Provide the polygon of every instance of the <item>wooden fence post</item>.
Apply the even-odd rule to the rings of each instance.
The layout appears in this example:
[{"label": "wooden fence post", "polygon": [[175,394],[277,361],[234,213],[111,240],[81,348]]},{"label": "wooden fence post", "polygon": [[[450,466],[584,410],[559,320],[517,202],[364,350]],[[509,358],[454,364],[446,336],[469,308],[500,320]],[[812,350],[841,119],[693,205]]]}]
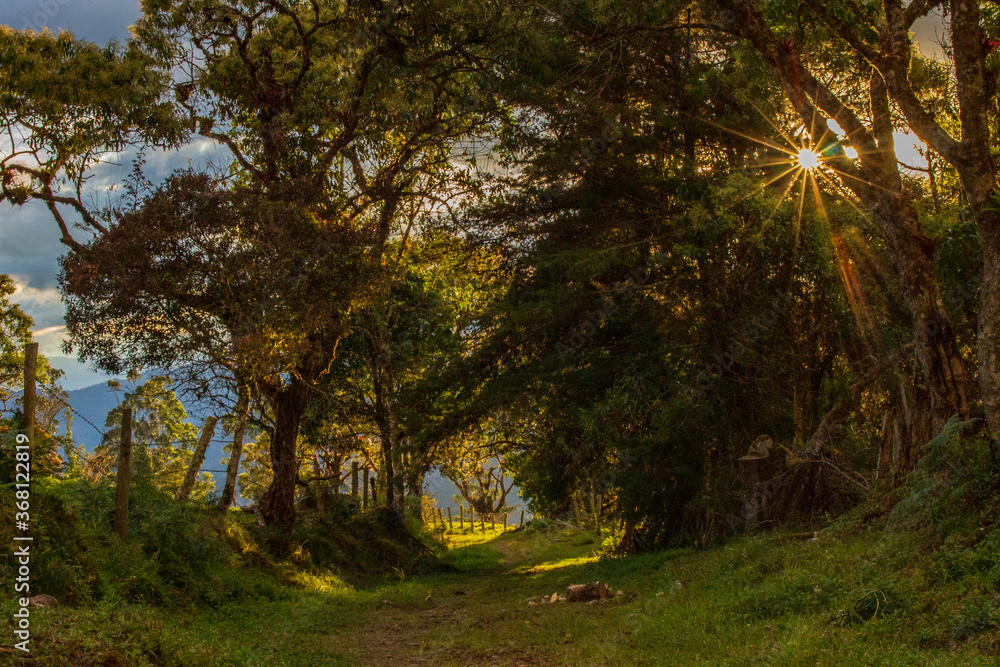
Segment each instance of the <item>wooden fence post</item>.
[{"label": "wooden fence post", "polygon": [[132,412],[130,407],[125,407],[122,412],[121,439],[118,460],[116,498],[114,526],[115,532],[123,539],[127,538],[128,522],[130,474],[132,438]]},{"label": "wooden fence post", "polygon": [[23,418],[24,434],[28,437],[29,449],[33,448],[36,417],[36,372],[38,343],[33,342],[25,344],[24,351],[23,388]]},{"label": "wooden fence post", "polygon": [[363,480],[362,509],[367,509],[368,505],[369,483],[369,470],[366,466],[363,471]]},{"label": "wooden fence post", "polygon": [[504,514],[504,527],[503,529],[505,533],[508,529],[508,514],[506,511]]},{"label": "wooden fence post", "polygon": [[470,505],[469,512],[470,510],[470,528],[473,533],[474,533],[475,520],[475,513],[474,508]]},{"label": "wooden fence post", "polygon": [[338,496],[340,495],[340,483],[341,481],[340,476],[343,471],[344,461],[341,457],[339,451],[333,455],[333,466],[331,470],[337,470],[337,477],[336,481],[332,480],[333,484],[333,495]]},{"label": "wooden fence post", "polygon": [[448,520],[449,530],[453,530],[453,525],[452,512],[450,506],[446,509],[448,510]]},{"label": "wooden fence post", "polygon": [[[317,480],[312,483],[317,512],[322,517],[326,517],[325,497],[324,490],[324,485],[322,481]],[[318,454],[314,450],[313,457],[313,469],[316,477],[322,476],[322,466]]]},{"label": "wooden fence post", "polygon": [[334,456],[332,469],[336,471],[337,477],[334,483],[334,495],[341,495],[342,475],[342,458],[339,450]]},{"label": "wooden fence post", "polygon": [[524,521],[524,512],[523,509],[520,513],[520,520],[519,527],[523,529]]},{"label": "wooden fence post", "polygon": [[356,498],[358,494],[359,469],[359,465],[357,461],[353,461],[351,465],[351,493],[352,497]]},{"label": "wooden fence post", "polygon": [[601,529],[599,520],[598,507],[594,490],[593,481],[591,481],[590,484],[589,497],[591,513],[594,521],[595,528],[599,537],[601,533]]},{"label": "wooden fence post", "polygon": [[490,517],[491,515],[491,532],[495,532],[496,521],[495,523],[496,514],[491,512]]},{"label": "wooden fence post", "polygon": [[438,517],[440,521],[442,528],[442,530],[445,526],[443,510],[440,508],[437,509]]},{"label": "wooden fence post", "polygon": [[464,508],[462,504],[460,504],[459,507],[460,529],[464,531]]}]

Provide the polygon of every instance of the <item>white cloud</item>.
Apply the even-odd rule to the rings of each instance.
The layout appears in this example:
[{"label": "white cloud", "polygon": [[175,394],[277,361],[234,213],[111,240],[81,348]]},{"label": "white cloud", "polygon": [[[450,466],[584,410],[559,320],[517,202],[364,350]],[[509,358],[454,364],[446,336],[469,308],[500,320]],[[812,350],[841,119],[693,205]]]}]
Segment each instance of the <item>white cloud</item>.
[{"label": "white cloud", "polygon": [[22,276],[12,276],[15,286],[15,292],[10,296],[11,301],[18,304],[34,321],[36,327],[33,334],[46,354],[58,353],[59,348],[66,335],[65,323],[65,306],[58,291],[54,288],[46,288],[38,289],[26,284]]},{"label": "white cloud", "polygon": [[62,345],[67,336],[66,326],[52,326],[41,329],[32,332],[35,342],[39,343],[39,351],[45,356],[49,358],[62,355]]},{"label": "white cloud", "polygon": [[56,288],[36,288],[29,285],[24,276],[14,275],[12,279],[15,287],[14,293],[10,296],[10,301],[17,304],[34,320],[35,328],[32,332],[35,341],[39,343],[40,351],[47,356],[61,355],[61,345],[67,334],[65,324],[65,307]]},{"label": "white cloud", "polygon": [[[11,298],[26,309],[30,308],[41,315],[41,319],[36,318],[36,323],[43,322],[47,320],[51,321],[51,316],[57,312],[61,321],[64,307],[58,290],[53,287],[39,289],[31,286],[24,277],[15,274],[11,277],[16,287]],[[45,326],[50,326],[46,322]]]}]

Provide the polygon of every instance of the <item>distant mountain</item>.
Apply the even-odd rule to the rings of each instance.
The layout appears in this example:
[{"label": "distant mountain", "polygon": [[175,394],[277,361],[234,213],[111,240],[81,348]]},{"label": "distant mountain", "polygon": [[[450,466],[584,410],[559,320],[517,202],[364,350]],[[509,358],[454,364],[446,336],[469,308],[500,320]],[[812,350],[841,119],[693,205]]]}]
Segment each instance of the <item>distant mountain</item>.
[{"label": "distant mountain", "polygon": [[[73,433],[74,441],[83,445],[88,452],[92,452],[95,447],[101,443],[106,427],[107,415],[118,406],[123,392],[117,392],[108,387],[106,383],[100,383],[69,391],[69,401],[75,413],[73,421]],[[215,480],[217,489],[221,490],[225,480],[225,472],[221,460],[226,456],[222,450],[228,440],[224,438],[220,426],[207,451],[203,470],[210,472]],[[209,413],[208,406],[186,406],[189,416],[187,421],[200,429]]]},{"label": "distant mountain", "polygon": [[69,402],[75,413],[73,420],[73,431],[74,441],[79,444],[83,444],[88,452],[92,451],[101,441],[106,428],[105,423],[107,416],[119,403],[121,393],[112,391],[105,383],[98,383],[79,389],[69,391]]}]

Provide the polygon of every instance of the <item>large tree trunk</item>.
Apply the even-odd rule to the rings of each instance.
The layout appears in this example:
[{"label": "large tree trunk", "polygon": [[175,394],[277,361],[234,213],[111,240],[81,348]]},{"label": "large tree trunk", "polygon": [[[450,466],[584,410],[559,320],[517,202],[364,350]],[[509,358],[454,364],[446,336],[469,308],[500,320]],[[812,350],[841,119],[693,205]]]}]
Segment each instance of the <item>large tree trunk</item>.
[{"label": "large tree trunk", "polygon": [[879,51],[866,49],[846,27],[841,27],[842,34],[882,72],[889,91],[903,113],[911,129],[957,170],[973,212],[980,238],[983,258],[977,351],[981,398],[989,427],[995,436],[1000,434],[1000,213],[990,203],[997,186],[996,165],[990,151],[994,140],[990,130],[990,116],[993,102],[990,88],[994,83],[986,67],[988,47],[981,25],[980,3],[968,0],[950,0],[951,28],[950,32],[961,127],[961,141],[952,137],[927,110],[910,85],[909,78],[912,49],[910,30],[915,19],[927,11],[930,4],[923,5],[923,12],[910,12],[911,7],[922,7],[913,2],[904,9],[900,2],[884,2],[885,20],[880,27]]},{"label": "large tree trunk", "polygon": [[393,399],[391,379],[387,373],[376,377],[375,390],[376,405],[375,416],[381,442],[382,456],[382,469],[379,483],[386,493],[386,507],[401,510],[403,501],[402,485],[403,479],[403,471],[401,463],[401,440],[397,421],[391,403]]},{"label": "large tree trunk", "polygon": [[371,348],[370,364],[374,391],[374,420],[379,431],[382,454],[382,468],[379,481],[380,488],[385,489],[386,507],[401,510],[403,501],[401,482],[402,468],[399,461],[400,437],[396,416],[393,409],[396,387],[394,380],[392,355],[388,341],[384,331],[377,323],[371,322],[368,331]]},{"label": "large tree trunk", "polygon": [[309,388],[306,382],[298,378],[293,377],[285,388],[275,392],[271,398],[272,405],[275,413],[275,426],[271,440],[270,455],[272,470],[272,481],[260,501],[261,514],[268,525],[290,527],[295,517],[294,501],[298,468],[296,456],[297,438],[300,421],[308,400]]},{"label": "large tree trunk", "polygon": [[[881,193],[871,207],[875,217],[882,222],[881,226],[894,267],[899,277],[899,283],[904,302],[913,318],[913,335],[916,355],[929,396],[930,423],[933,433],[939,432],[953,415],[967,416],[969,412],[966,376],[951,324],[943,311],[940,289],[936,271],[936,245],[920,231],[916,212],[910,200],[898,191]],[[911,442],[910,446],[921,446],[925,442]],[[901,460],[916,460],[908,454]]]},{"label": "large tree trunk", "polygon": [[1000,213],[982,211],[977,216],[984,260],[982,277],[977,348],[978,364],[982,401],[989,428],[995,437],[1000,437]]},{"label": "large tree trunk", "polygon": [[883,416],[877,478],[894,482],[899,481],[905,472],[913,469],[919,457],[919,451],[911,443],[927,443],[940,429],[932,428],[931,421],[932,411],[927,409],[930,399],[925,390],[919,387],[914,387],[908,378],[900,377],[898,388],[891,393],[890,406]]},{"label": "large tree trunk", "polygon": [[234,503],[236,483],[243,450],[245,430],[249,409],[249,393],[247,387],[241,383],[238,392],[238,399],[236,409],[236,421],[233,431],[233,437],[229,460],[227,466],[226,479],[218,507],[222,510],[228,509]]},{"label": "large tree trunk", "polygon": [[216,425],[218,418],[214,416],[209,416],[205,421],[201,432],[199,440],[180,488],[175,496],[179,500],[187,500],[191,494],[199,472],[206,456],[207,449],[214,434]]},{"label": "large tree trunk", "polygon": [[968,0],[951,0],[952,42],[956,73],[956,90],[960,106],[961,142],[944,155],[957,169],[975,218],[983,255],[983,268],[977,351],[982,401],[989,428],[995,437],[1000,437],[1000,209],[996,164],[992,152],[996,138],[990,131],[996,73],[988,71],[986,64],[990,49],[982,29],[979,3]]},{"label": "large tree trunk", "polygon": [[[922,233],[916,211],[909,197],[903,193],[891,140],[881,139],[879,145],[889,143],[881,159],[882,178],[873,183],[886,189],[867,188],[865,201],[879,226],[895,271],[904,303],[912,317],[914,349],[927,395],[912,407],[917,411],[930,413],[917,415],[918,419],[906,419],[906,427],[895,431],[896,454],[891,477],[898,478],[911,470],[919,457],[921,447],[955,415],[968,416],[967,378],[952,326],[944,312],[936,269],[936,244]],[[926,420],[930,430],[917,426]]]}]

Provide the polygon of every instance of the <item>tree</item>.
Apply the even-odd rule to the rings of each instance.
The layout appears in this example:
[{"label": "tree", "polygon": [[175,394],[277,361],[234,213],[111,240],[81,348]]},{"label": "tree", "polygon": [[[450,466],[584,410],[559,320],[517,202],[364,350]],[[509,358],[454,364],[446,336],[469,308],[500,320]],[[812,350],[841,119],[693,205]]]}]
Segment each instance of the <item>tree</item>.
[{"label": "tree", "polygon": [[[188,413],[171,388],[172,380],[165,376],[156,376],[126,392],[122,401],[108,414],[105,424],[107,428],[101,444],[95,447],[87,466],[89,476],[94,480],[109,476],[116,466],[121,438],[122,412],[128,406],[132,411],[132,434],[133,452],[131,461],[133,478],[174,496],[183,486],[188,465],[198,444],[198,429],[187,421]],[[216,487],[210,474],[202,473],[194,478],[188,495],[204,497]],[[113,388],[120,389],[116,381],[110,381]],[[132,382],[140,378],[136,375],[132,375]]]},{"label": "tree", "polygon": [[502,413],[489,418],[474,432],[460,434],[450,438],[453,442],[443,448],[441,470],[459,489],[461,495],[479,514],[496,514],[504,511],[508,506],[507,498],[514,485],[506,461],[508,452],[526,449],[531,446],[532,430]]},{"label": "tree", "polygon": [[9,298],[15,291],[14,283],[8,275],[0,273],[0,404],[4,413],[11,410],[13,401],[22,388],[24,361],[23,350],[26,343],[31,341],[31,329],[34,321],[15,303],[11,303]]},{"label": "tree", "polygon": [[[450,161],[451,145],[490,123],[489,98],[467,105],[476,90],[476,73],[484,64],[482,49],[503,26],[504,10],[444,1],[368,5],[243,0],[231,2],[145,2],[145,14],[127,47],[98,48],[70,38],[7,33],[2,63],[20,72],[2,103],[9,124],[28,128],[36,166],[13,169],[30,180],[11,178],[8,200],[17,205],[33,197],[47,202],[72,252],[87,255],[89,250],[73,238],[58,206],[69,206],[96,235],[95,248],[113,231],[83,200],[84,175],[103,151],[156,143],[178,144],[196,134],[227,147],[234,162],[225,187],[204,183],[186,193],[192,199],[167,201],[193,182],[181,179],[154,203],[168,207],[157,211],[139,201],[107,211],[105,217],[115,221],[128,215],[185,216],[206,223],[192,208],[221,188],[273,215],[272,225],[312,226],[311,244],[297,243],[283,258],[295,266],[300,285],[328,280],[334,262],[346,267],[325,288],[339,287],[336,297],[309,299],[292,321],[308,325],[299,331],[278,322],[276,331],[259,326],[264,319],[242,312],[206,312],[187,303],[172,314],[194,326],[170,330],[170,323],[148,329],[149,338],[97,353],[98,343],[84,345],[111,366],[198,355],[218,363],[217,349],[242,345],[271,350],[239,369],[273,409],[276,423],[272,446],[273,483],[261,502],[266,520],[286,526],[294,517],[297,428],[312,388],[334,357],[351,304],[368,290],[377,293],[384,250],[397,229],[399,205],[408,200],[447,200],[469,184],[465,172]],[[141,79],[135,94],[103,93],[98,80]],[[272,291],[255,303],[260,310],[285,303],[282,291]],[[53,188],[60,175],[76,185],[75,191],[64,195]],[[179,292],[171,287],[165,294],[149,293],[150,300],[171,298]],[[91,72],[78,80],[62,73]],[[109,290],[118,277],[106,272]],[[167,352],[165,346],[176,343],[182,350]],[[275,333],[270,345],[260,343]]]},{"label": "tree", "polygon": [[389,504],[402,507],[404,494],[420,495],[424,476],[436,460],[439,442],[424,436],[434,411],[431,407],[449,388],[438,386],[432,388],[428,380],[438,374],[466,350],[463,328],[477,308],[477,290],[462,267],[457,241],[434,230],[425,214],[421,225],[413,225],[413,239],[405,238],[395,244],[389,260],[396,271],[386,292],[357,309],[349,322],[350,333],[342,340],[339,355],[316,398],[318,411],[326,416],[325,427],[346,429],[356,444],[359,437],[368,436],[378,442],[379,478]]},{"label": "tree", "polygon": [[[964,0],[910,2],[904,7],[901,0],[886,0],[862,13],[857,5],[837,3],[835,7],[817,5],[814,10],[830,31],[869,63],[914,133],[953,167],[958,173],[979,233],[983,262],[977,353],[981,398],[988,423],[994,435],[1000,432],[1000,230],[1000,207],[997,196],[998,178],[995,152],[997,115],[995,101],[997,8],[992,4]],[[945,126],[942,116],[936,112],[934,99],[922,99],[912,77],[915,48],[909,35],[914,22],[939,8],[947,8],[950,19],[949,44],[958,105],[958,140]]]},{"label": "tree", "polygon": [[[7,274],[0,274],[0,434],[21,427],[23,415],[21,409],[23,389],[24,353],[25,345],[33,340],[31,332],[34,322],[10,297],[15,294],[15,284]],[[72,439],[72,415],[68,408],[68,394],[57,384],[64,373],[52,366],[44,356],[39,353],[36,363],[37,393],[35,418],[37,427],[33,444],[34,470],[43,475],[62,471],[64,464],[58,453],[59,446],[63,444],[68,462],[72,467],[76,454]],[[57,439],[55,435],[60,431],[60,424],[65,424],[66,436]],[[12,477],[15,468],[11,465],[4,468]]]},{"label": "tree", "polygon": [[[506,160],[493,199],[462,220],[472,240],[497,256],[504,277],[498,301],[473,323],[479,336],[469,355],[440,381],[455,386],[454,410],[436,424],[437,432],[455,437],[503,410],[532,425],[531,434],[512,446],[505,461],[536,512],[566,513],[574,493],[594,486],[625,517],[629,536],[623,548],[638,549],[694,539],[703,541],[732,530],[739,507],[738,459],[757,435],[769,432],[791,449],[803,449],[858,376],[868,374],[872,353],[895,347],[909,325],[896,304],[895,284],[870,270],[887,252],[866,218],[838,196],[836,185],[816,181],[822,205],[810,206],[812,182],[789,156],[783,132],[793,133],[801,120],[786,113],[781,94],[742,48],[699,30],[699,19],[673,5],[624,2],[601,5],[585,3],[563,12],[557,3],[543,6],[535,24],[528,21],[499,93],[525,122],[511,125],[502,137]],[[877,452],[877,436],[868,425],[874,399],[859,406],[813,469],[823,480]],[[821,498],[839,507],[860,489],[849,484]],[[884,325],[878,332],[865,324],[869,319]],[[855,297],[867,296],[863,310]]]},{"label": "tree", "polygon": [[[757,0],[722,0],[717,4],[728,11],[721,14],[726,27],[746,38],[761,56],[807,130],[816,151],[828,155],[826,161],[844,187],[860,199],[878,225],[898,279],[903,299],[912,317],[915,348],[929,396],[930,429],[913,424],[902,437],[906,443],[897,473],[909,470],[916,463],[918,448],[941,429],[950,417],[956,414],[968,416],[967,378],[952,327],[944,311],[936,269],[936,243],[926,235],[911,197],[903,188],[894,148],[893,127],[887,87],[881,73],[872,68],[867,74],[866,96],[851,99],[821,81],[807,63],[814,50],[820,67],[833,55],[811,46],[802,35],[779,38]],[[844,141],[854,147],[859,157],[853,159],[829,136],[828,119],[834,119],[846,133]]]},{"label": "tree", "polygon": [[[352,256],[330,252],[336,232],[314,221],[305,208],[265,200],[256,191],[214,191],[205,176],[185,174],[172,179],[135,214],[125,215],[109,232],[64,259],[61,280],[67,299],[67,325],[84,358],[93,358],[104,368],[118,370],[134,367],[172,368],[206,360],[215,366],[228,369],[232,377],[249,377],[273,410],[275,477],[290,476],[294,494],[294,443],[310,385],[324,369],[323,350],[332,352],[339,335],[337,304],[349,303],[351,284],[337,279]],[[311,266],[312,271],[299,271],[301,265]]]}]

